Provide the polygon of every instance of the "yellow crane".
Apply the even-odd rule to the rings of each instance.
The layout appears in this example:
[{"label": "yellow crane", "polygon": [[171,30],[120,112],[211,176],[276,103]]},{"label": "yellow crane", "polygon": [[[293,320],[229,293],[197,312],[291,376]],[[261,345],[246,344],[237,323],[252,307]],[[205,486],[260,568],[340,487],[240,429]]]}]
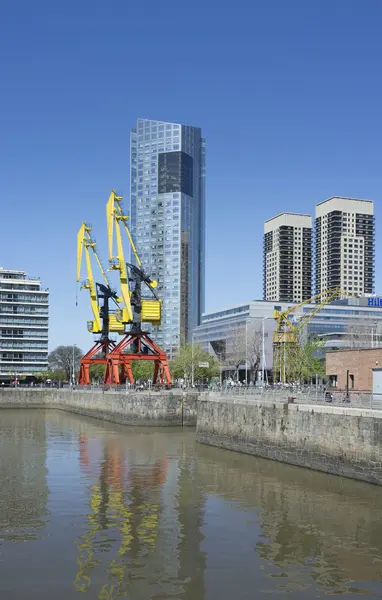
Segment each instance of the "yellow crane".
[{"label": "yellow crane", "polygon": [[[144,298],[140,299],[140,320],[143,322],[148,322],[158,326],[161,321],[161,302],[155,295],[154,290],[157,286],[157,282],[144,273],[140,259],[127,224],[129,218],[123,211],[122,204],[123,196],[118,196],[113,189],[107,202],[106,209],[109,258],[110,270],[119,270],[119,275],[121,291],[124,306],[118,313],[117,317],[123,324],[133,323],[134,319],[132,301],[133,294],[129,285],[129,281],[133,281],[138,274],[140,277],[141,281],[145,283],[152,293],[153,298]],[[123,227],[128,238],[132,252],[135,258],[136,265],[126,263],[122,239],[121,227]],[[114,230],[116,241],[116,253],[114,256]]]},{"label": "yellow crane", "polygon": [[[286,365],[288,358],[288,351],[292,350],[300,343],[300,334],[305,325],[328,304],[337,298],[358,298],[356,296],[337,288],[332,289],[328,289],[286,309],[285,311],[274,310],[274,318],[277,323],[273,336],[273,341],[275,357],[274,363],[278,365],[280,370],[280,379],[284,384],[286,380]],[[314,303],[317,302],[311,309],[302,314],[298,321],[293,322],[290,317],[299,309],[308,304]]]},{"label": "yellow crane", "polygon": [[[150,323],[154,325],[161,325],[161,302],[154,292],[158,283],[145,273],[127,224],[128,216],[124,214],[122,206],[122,197],[111,191],[106,207],[109,263],[111,270],[118,270],[121,292],[120,297],[111,289],[107,276],[96,251],[96,245],[91,236],[91,228],[86,222],[82,223],[77,238],[77,281],[80,281],[83,252],[85,252],[87,273],[87,278],[80,289],[89,289],[93,321],[88,322],[88,330],[92,333],[101,335],[93,346],[81,359],[80,365],[79,384],[90,385],[90,367],[96,364],[105,365],[104,384],[114,383],[118,385],[128,377],[130,384],[134,382],[132,367],[134,361],[150,360],[154,362],[153,383],[172,385],[172,381],[167,362],[167,355],[150,337],[147,331],[142,330],[142,323]],[[136,263],[126,263],[122,237],[122,227],[125,231]],[[106,285],[94,281],[90,253],[94,254]],[[123,336],[117,344],[109,336],[109,332],[116,332]],[[113,312],[109,310],[109,300],[113,301],[117,307]],[[115,229],[116,255],[113,247]],[[145,296],[144,290],[149,290],[149,294]]]},{"label": "yellow crane", "polygon": [[[337,298],[345,297],[346,298],[357,297],[338,288],[329,289],[319,293],[304,301],[294,305],[283,311],[274,310],[274,318],[277,323],[273,338],[274,344],[287,343],[296,343],[298,340],[298,333],[307,322],[311,319],[325,306]],[[296,325],[291,321],[289,317],[300,308],[310,303],[314,303],[319,300],[313,308],[302,315]]]},{"label": "yellow crane", "polygon": [[[83,222],[77,234],[77,282],[81,281],[81,274],[83,255],[85,252],[85,257],[87,277],[83,282],[80,289],[88,289],[90,296],[90,302],[93,315],[93,321],[88,321],[88,330],[92,333],[102,333],[102,326],[101,309],[98,298],[97,286],[93,274],[91,255],[93,255],[101,272],[106,287],[110,289],[110,285],[108,279],[97,252],[96,247],[96,243],[91,235],[92,227],[85,222]],[[124,324],[118,321],[115,314],[109,314],[109,330],[120,334],[124,334],[125,330]]]}]

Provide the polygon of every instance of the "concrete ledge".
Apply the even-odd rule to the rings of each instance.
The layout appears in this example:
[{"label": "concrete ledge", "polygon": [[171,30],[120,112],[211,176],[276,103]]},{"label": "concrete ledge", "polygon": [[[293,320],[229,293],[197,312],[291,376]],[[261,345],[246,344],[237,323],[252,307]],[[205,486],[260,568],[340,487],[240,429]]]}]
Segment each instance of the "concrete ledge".
[{"label": "concrete ledge", "polygon": [[216,398],[207,398],[199,402],[197,430],[197,442],[258,456],[294,465],[382,485],[382,411],[366,409],[356,409],[335,406],[279,403],[258,400],[252,401],[225,398],[220,401]]},{"label": "concrete ledge", "polygon": [[148,426],[196,426],[197,408],[197,401],[198,395],[194,393],[175,394],[171,392],[155,393],[143,393],[105,392],[93,390],[45,389],[37,388],[0,389],[0,408],[36,408],[57,409],[127,425]]}]

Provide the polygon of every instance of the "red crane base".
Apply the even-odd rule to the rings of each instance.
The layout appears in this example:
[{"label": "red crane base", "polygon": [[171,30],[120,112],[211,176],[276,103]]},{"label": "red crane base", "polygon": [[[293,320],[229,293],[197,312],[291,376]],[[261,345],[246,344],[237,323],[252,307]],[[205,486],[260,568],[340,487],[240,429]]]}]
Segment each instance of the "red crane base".
[{"label": "red crane base", "polygon": [[[110,354],[116,345],[114,341],[108,339],[104,341],[97,341],[93,346],[83,357],[80,362],[79,385],[90,385],[90,366],[93,364],[103,364],[107,365]],[[99,358],[95,356],[102,351],[103,356]],[[106,384],[106,373],[107,369],[106,367],[104,381]]]},{"label": "red crane base", "polygon": [[[105,383],[119,385],[127,380],[131,383],[135,383],[132,371],[132,361],[153,361],[154,365],[153,384],[168,385],[172,385],[172,381],[165,352],[152,340],[146,332],[139,332],[137,333],[129,333],[113,348],[108,357],[105,375]],[[137,345],[137,352],[131,353],[123,352],[134,343]]]}]

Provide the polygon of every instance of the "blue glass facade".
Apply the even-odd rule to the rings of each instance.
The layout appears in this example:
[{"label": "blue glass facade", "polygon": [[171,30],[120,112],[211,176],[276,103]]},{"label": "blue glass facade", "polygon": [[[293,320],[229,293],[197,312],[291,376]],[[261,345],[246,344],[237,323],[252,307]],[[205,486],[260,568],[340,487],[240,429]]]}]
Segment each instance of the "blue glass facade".
[{"label": "blue glass facade", "polygon": [[152,120],[138,119],[136,128],[131,131],[130,145],[131,157],[131,171],[130,210],[132,235],[146,271],[158,282],[157,294],[163,300],[162,325],[152,329],[153,338],[171,355],[183,339],[190,340],[193,328],[200,323],[204,305],[205,245],[205,143],[198,128]]},{"label": "blue glass facade", "polygon": [[[349,347],[360,344],[364,347],[378,346],[382,345],[382,305],[369,305],[369,298],[336,300],[320,309],[306,324],[306,331],[308,336],[319,336],[325,340],[324,351]],[[239,335],[242,340],[252,332],[260,331],[264,321],[266,365],[268,369],[272,368],[273,358],[273,333],[276,327],[276,323],[274,319],[274,310],[285,310],[295,304],[267,301],[254,301],[202,315],[202,324],[194,329],[194,340],[202,346],[205,350],[218,357],[222,350],[229,345],[229,341],[233,335]],[[307,304],[299,308],[290,316],[296,322],[305,315],[318,307],[314,304]]]}]

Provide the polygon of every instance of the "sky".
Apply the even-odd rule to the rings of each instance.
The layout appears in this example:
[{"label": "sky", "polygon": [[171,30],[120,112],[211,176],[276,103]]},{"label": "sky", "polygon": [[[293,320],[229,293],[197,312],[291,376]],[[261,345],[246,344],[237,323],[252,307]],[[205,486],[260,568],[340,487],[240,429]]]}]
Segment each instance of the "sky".
[{"label": "sky", "polygon": [[173,0],[129,2],[122,0],[97,1],[1,0],[0,11],[0,266],[24,270],[31,276],[40,276],[43,286],[50,289],[50,347],[75,343],[85,350],[93,343],[85,323],[91,316],[87,292],[81,292],[76,307],[76,233],[83,220],[91,222],[106,264],[105,204],[112,187],[124,195],[126,208],[129,196],[129,133],[138,118],[158,119],[201,127],[207,141],[206,310],[213,310],[262,297],[262,263],[263,221],[282,211],[314,214],[315,204],[334,195],[374,199],[377,224],[376,261],[376,292],[382,294],[381,271],[378,249],[382,186],[381,154],[382,134],[382,36],[382,3],[378,0],[239,0],[233,3],[197,1],[183,3]]}]

